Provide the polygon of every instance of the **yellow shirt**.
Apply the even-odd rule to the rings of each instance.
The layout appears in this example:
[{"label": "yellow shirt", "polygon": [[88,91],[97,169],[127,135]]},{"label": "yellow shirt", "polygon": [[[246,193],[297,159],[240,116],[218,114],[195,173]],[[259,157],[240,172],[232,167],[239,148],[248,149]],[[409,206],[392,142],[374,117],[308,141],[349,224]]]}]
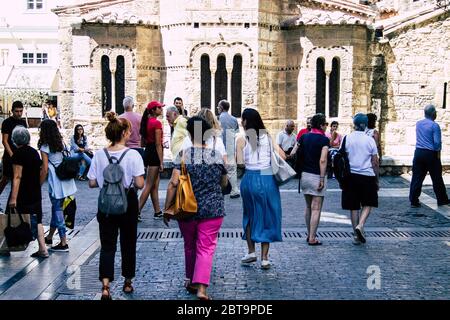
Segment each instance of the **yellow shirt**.
[{"label": "yellow shirt", "polygon": [[178,154],[181,150],[180,150],[183,144],[184,140],[189,134],[186,128],[187,128],[187,119],[183,116],[178,116],[178,117],[174,122],[174,130],[171,141],[171,145],[170,149],[172,154],[172,158],[175,159]]}]

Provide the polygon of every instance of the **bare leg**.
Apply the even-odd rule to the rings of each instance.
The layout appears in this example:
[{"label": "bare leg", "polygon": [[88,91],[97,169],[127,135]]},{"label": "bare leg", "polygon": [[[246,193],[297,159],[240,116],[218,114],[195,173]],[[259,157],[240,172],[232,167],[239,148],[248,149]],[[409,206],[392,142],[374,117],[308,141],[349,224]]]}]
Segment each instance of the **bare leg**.
[{"label": "bare leg", "polygon": [[47,254],[48,252],[45,244],[44,235],[44,231],[43,226],[42,224],[38,224],[37,227],[38,231],[38,235],[37,239],[39,247],[39,252],[42,253]]},{"label": "bare leg", "polygon": [[358,227],[359,221],[359,210],[351,210],[351,220],[353,228],[354,231],[357,225]]},{"label": "bare leg", "polygon": [[366,221],[371,211],[372,207],[368,206],[364,206],[361,211],[361,214],[359,224],[362,227],[364,227]]},{"label": "bare leg", "polygon": [[159,167],[148,167],[147,170],[147,176],[144,188],[142,192],[141,196],[139,200],[139,211],[142,211],[143,206],[144,207],[152,189],[155,179],[155,173],[159,174]]},{"label": "bare leg", "polygon": [[311,208],[311,221],[309,237],[309,242],[311,243],[315,241],[316,235],[316,234],[320,220],[321,210],[322,209],[323,197],[315,196],[312,197]]},{"label": "bare leg", "polygon": [[268,257],[268,255],[270,243],[262,243],[261,246],[261,260],[269,260]]},{"label": "bare leg", "polygon": [[255,251],[255,241],[254,243],[251,239],[251,236],[250,225],[247,225],[246,234],[246,239],[248,247],[248,253],[254,253]]},{"label": "bare leg", "polygon": [[48,235],[45,237],[48,239],[52,239],[56,231],[56,228],[52,227],[50,227]]},{"label": "bare leg", "polygon": [[307,229],[307,231],[308,237],[311,233],[310,232],[311,211],[311,207],[312,197],[311,195],[307,195],[305,194],[304,196],[306,204],[305,211],[305,221]]},{"label": "bare leg", "polygon": [[60,237],[60,242],[62,246],[65,246],[67,243],[67,239],[65,235],[64,237]]},{"label": "bare leg", "polygon": [[206,285],[202,284],[198,284],[197,289],[197,297],[200,299],[207,299],[209,298],[206,291],[207,287]]},{"label": "bare leg", "polygon": [[151,198],[154,209],[154,212],[157,213],[161,211],[160,207],[159,198],[158,191],[159,193],[159,183],[160,181],[159,170],[156,174],[156,175],[151,191]]}]

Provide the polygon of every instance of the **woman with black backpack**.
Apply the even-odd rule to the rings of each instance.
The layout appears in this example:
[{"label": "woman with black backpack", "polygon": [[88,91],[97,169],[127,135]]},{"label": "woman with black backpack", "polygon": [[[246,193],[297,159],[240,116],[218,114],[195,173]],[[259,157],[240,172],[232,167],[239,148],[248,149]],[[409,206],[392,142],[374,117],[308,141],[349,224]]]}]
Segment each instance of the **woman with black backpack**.
[{"label": "woman with black backpack", "polygon": [[[118,118],[114,112],[108,112],[106,116],[109,122],[105,130],[107,138],[111,143],[108,147],[95,153],[88,174],[90,188],[101,187],[97,217],[99,226],[101,246],[99,270],[99,279],[103,283],[101,300],[111,300],[110,284],[114,279],[114,261],[118,234],[120,233],[120,241],[122,260],[122,275],[125,279],[123,287],[123,292],[128,294],[133,292],[132,280],[135,276],[136,262],[136,248],[138,213],[138,199],[136,189],[144,188],[144,165],[141,155],[135,150],[127,148],[125,144],[131,134],[131,124],[126,118]],[[120,194],[120,198],[115,201],[111,201],[112,194]],[[118,204],[123,207],[124,213],[116,211]],[[111,188],[115,188],[123,192],[107,192]],[[122,179],[117,187],[117,181],[117,177]],[[126,201],[122,196],[126,195]]]},{"label": "woman with black backpack", "polygon": [[44,242],[51,245],[53,236],[57,228],[60,238],[60,243],[50,248],[50,250],[58,252],[68,252],[69,248],[66,239],[66,229],[63,212],[63,202],[66,197],[74,195],[77,191],[74,179],[61,180],[56,173],[56,168],[63,162],[64,156],[63,152],[65,148],[62,137],[55,121],[48,119],[41,122],[39,135],[38,148],[41,153],[42,163],[40,180],[41,186],[47,179],[48,183],[49,195],[52,206],[52,215],[50,225],[50,230]]}]

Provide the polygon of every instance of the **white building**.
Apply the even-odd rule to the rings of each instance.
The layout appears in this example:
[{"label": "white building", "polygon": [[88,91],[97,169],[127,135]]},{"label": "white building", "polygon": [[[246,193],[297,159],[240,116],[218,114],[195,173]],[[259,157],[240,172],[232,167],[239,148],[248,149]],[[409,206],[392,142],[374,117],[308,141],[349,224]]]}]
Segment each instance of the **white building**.
[{"label": "white building", "polygon": [[[73,0],[20,0],[16,1],[3,1],[0,13],[0,104],[5,114],[11,108],[11,93],[38,91],[53,96],[57,96],[59,75],[58,70],[60,62],[60,49],[58,37],[58,17],[50,10],[58,6],[72,4]],[[40,118],[41,108],[28,108],[27,112],[28,118]]]}]

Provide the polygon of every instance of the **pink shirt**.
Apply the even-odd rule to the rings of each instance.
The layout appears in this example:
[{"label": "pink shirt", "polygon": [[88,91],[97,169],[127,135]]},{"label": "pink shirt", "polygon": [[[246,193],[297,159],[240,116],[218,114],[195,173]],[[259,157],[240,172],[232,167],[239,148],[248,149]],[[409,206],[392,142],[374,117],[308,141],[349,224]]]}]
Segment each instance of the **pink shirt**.
[{"label": "pink shirt", "polygon": [[141,137],[139,131],[140,131],[140,127],[142,115],[139,114],[135,112],[130,111],[124,113],[119,116],[119,118],[124,118],[130,121],[131,125],[131,134],[129,139],[126,144],[127,147],[132,148],[140,148],[141,146]]},{"label": "pink shirt", "polygon": [[342,137],[342,135],[338,133],[335,139],[336,140],[331,141],[332,137],[330,132],[326,132],[326,134],[325,134],[330,140],[330,147],[333,148],[340,148]]}]

